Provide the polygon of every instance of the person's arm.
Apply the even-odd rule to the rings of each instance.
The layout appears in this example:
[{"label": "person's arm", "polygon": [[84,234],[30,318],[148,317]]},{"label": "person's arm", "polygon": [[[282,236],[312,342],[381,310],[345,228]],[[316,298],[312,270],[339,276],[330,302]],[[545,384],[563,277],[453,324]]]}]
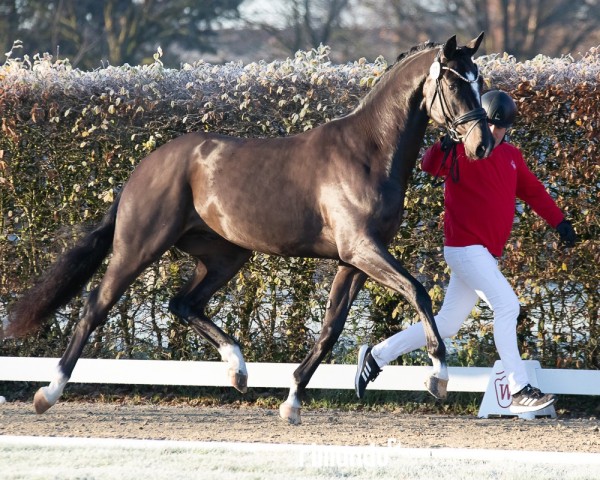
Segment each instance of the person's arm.
[{"label": "person's arm", "polygon": [[528,168],[520,152],[515,160],[517,171],[517,184],[516,195],[527,204],[550,225],[557,230],[562,241],[568,246],[574,246],[576,239],[576,235],[571,223],[565,217],[563,213],[549,194],[544,186],[534,174]]}]

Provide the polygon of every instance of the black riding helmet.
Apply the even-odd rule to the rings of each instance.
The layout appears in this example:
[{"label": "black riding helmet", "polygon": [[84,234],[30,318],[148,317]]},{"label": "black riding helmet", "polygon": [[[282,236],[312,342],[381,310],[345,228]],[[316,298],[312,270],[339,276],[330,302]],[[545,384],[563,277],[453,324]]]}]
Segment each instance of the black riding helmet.
[{"label": "black riding helmet", "polygon": [[493,125],[503,128],[510,128],[515,120],[517,112],[517,108],[515,103],[511,97],[505,92],[498,90],[493,90],[484,94],[481,98],[482,107],[484,108],[487,113],[488,122]]}]

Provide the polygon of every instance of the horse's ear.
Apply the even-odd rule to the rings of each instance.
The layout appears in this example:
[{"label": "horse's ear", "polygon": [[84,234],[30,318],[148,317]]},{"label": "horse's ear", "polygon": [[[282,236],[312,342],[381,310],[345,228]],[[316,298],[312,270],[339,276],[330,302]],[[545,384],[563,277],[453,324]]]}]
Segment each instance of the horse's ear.
[{"label": "horse's ear", "polygon": [[482,31],[477,38],[474,39],[465,46],[465,48],[469,51],[471,56],[475,54],[484,38],[484,32]]},{"label": "horse's ear", "polygon": [[443,47],[443,54],[446,59],[446,60],[450,60],[453,56],[456,50],[457,46],[456,35],[450,37],[445,43]]}]

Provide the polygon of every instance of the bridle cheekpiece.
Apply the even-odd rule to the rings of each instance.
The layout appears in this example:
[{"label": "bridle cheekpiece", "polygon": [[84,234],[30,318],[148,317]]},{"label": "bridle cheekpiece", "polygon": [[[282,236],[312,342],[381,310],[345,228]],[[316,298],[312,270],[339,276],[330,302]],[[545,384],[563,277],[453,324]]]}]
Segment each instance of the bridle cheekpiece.
[{"label": "bridle cheekpiece", "polygon": [[[477,83],[480,77],[480,73],[478,68],[476,78],[472,80],[464,76],[457,71],[442,63],[441,58],[441,49],[437,55],[429,70],[429,76],[435,80],[436,84],[435,91],[430,106],[430,111],[437,96],[440,95],[440,103],[444,117],[444,126],[448,134],[453,141],[458,142],[464,141],[479,122],[486,119],[487,115],[486,111],[481,107],[472,110],[459,117],[453,119],[441,86],[441,79],[443,76],[443,71],[446,70],[452,73],[462,80],[470,84]],[[460,135],[456,129],[456,127],[469,122],[475,122],[464,135]]]}]

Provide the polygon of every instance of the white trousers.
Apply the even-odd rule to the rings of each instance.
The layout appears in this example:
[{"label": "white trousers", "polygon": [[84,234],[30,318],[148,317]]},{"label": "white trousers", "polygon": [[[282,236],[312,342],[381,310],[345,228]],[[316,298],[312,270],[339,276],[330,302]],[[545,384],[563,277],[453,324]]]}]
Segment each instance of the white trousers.
[{"label": "white trousers", "polygon": [[[494,339],[497,350],[506,372],[511,393],[516,393],[529,383],[526,371],[518,349],[516,327],[520,307],[518,299],[510,285],[499,269],[496,260],[485,247],[478,245],[463,247],[444,247],[444,257],[451,270],[450,280],[441,309],[435,317],[436,324],[442,338],[448,338],[456,335],[462,324],[468,317],[479,298],[485,301],[494,312]],[[422,324],[419,322],[392,336],[373,347],[372,355],[381,368],[401,355],[426,346],[426,338]]]}]

